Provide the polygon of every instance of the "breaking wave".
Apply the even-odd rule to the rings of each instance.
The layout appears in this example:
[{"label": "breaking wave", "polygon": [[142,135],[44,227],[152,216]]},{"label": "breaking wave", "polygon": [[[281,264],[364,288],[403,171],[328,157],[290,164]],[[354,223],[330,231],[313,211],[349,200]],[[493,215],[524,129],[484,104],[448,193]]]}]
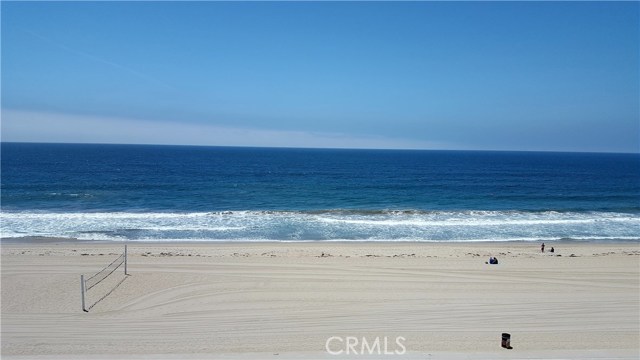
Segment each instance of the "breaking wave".
[{"label": "breaking wave", "polygon": [[235,211],[213,212],[72,212],[6,211],[1,214],[3,238],[37,237],[60,237],[87,240],[170,241],[426,241],[546,241],[571,239],[588,241],[611,240],[640,240],[640,213],[598,212],[518,211],[484,211],[354,210],[331,209],[307,211]]}]

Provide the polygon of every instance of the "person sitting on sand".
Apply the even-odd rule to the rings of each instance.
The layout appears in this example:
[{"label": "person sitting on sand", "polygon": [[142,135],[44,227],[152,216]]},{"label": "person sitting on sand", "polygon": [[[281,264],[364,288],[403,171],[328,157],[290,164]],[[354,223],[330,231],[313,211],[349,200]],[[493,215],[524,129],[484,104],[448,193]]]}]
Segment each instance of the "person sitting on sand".
[{"label": "person sitting on sand", "polygon": [[550,253],[554,253],[554,247],[551,247],[550,252]]}]

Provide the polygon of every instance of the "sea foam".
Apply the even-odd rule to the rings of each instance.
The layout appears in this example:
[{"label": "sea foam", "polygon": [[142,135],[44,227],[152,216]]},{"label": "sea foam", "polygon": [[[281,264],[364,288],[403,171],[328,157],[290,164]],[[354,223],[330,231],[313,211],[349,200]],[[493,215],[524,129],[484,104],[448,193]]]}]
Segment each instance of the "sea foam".
[{"label": "sea foam", "polygon": [[65,213],[22,211],[1,213],[2,237],[9,238],[30,236],[63,237],[89,240],[200,241],[315,241],[319,240],[390,241],[525,241],[570,239],[581,240],[601,240],[614,239],[631,240],[640,238],[640,215],[623,213],[599,212],[577,212],[465,211],[382,211],[374,212],[329,210],[331,211],[252,211],[175,213],[169,212],[129,212]]}]

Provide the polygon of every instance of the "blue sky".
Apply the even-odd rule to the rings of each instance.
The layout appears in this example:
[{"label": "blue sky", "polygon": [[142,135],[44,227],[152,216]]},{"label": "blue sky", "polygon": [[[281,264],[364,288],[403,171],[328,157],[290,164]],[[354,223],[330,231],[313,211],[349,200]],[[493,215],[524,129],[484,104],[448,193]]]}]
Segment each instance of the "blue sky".
[{"label": "blue sky", "polygon": [[636,2],[476,2],[266,2],[69,2],[15,3],[2,1],[2,141],[20,141],[267,146],[639,152],[640,100],[640,4]]}]

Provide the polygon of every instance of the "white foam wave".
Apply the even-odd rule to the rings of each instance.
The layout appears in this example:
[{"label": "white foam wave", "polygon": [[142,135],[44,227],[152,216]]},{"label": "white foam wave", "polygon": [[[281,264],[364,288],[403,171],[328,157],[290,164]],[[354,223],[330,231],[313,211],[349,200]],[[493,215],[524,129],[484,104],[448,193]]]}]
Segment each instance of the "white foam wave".
[{"label": "white foam wave", "polygon": [[463,211],[443,211],[425,212],[415,211],[363,212],[351,211],[301,212],[254,211],[171,213],[156,212],[72,213],[34,212],[1,212],[1,237],[10,238],[30,236],[63,237],[102,240],[177,241],[293,241],[318,240],[337,241],[530,241],[562,239],[591,240],[622,239],[640,239],[640,214],[597,212],[573,212]]},{"label": "white foam wave", "polygon": [[[499,220],[471,219],[451,219],[442,221],[425,219],[423,220],[368,220],[319,218],[319,221],[330,223],[338,223],[363,225],[384,226],[475,226],[504,226],[505,224],[514,225],[529,225],[552,224],[581,224],[594,223],[603,220],[595,219],[550,219],[528,220],[507,219]],[[610,221],[628,221],[628,219],[610,219]]]}]

